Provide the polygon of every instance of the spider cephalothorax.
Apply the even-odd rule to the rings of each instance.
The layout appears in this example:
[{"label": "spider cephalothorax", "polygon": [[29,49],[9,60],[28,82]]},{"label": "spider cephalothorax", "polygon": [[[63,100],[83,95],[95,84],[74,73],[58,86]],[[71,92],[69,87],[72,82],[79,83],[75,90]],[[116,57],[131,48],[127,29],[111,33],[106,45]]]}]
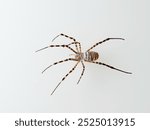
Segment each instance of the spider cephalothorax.
[{"label": "spider cephalothorax", "polygon": [[[90,51],[94,48],[100,44],[101,44],[109,40],[117,39],[120,40],[125,40],[122,38],[106,38],[106,39],[95,44],[91,47],[85,52],[82,52],[81,47],[81,46],[80,42],[77,42],[74,38],[67,35],[61,33],[61,34],[56,36],[52,41],[53,41],[59,36],[63,36],[72,40],[74,41],[69,44],[65,45],[50,45],[46,47],[40,49],[35,52],[37,52],[45,49],[51,47],[61,47],[70,49],[73,53],[74,51],[74,58],[70,58],[66,59],[56,62],[49,66],[44,70],[43,69],[42,73],[46,71],[49,68],[54,65],[68,61],[76,61],[76,63],[74,67],[65,75],[55,88],[51,94],[52,95],[61,83],[61,82],[65,80],[65,79],[69,74],[73,72],[79,63],[81,62],[83,69],[80,77],[77,83],[77,85],[80,81],[84,73],[85,69],[84,61],[85,62],[94,63],[96,64],[103,65],[112,69],[128,74],[132,74],[131,72],[127,72],[116,68],[110,65],[100,62],[96,62],[96,61],[99,57],[99,53],[98,53],[94,51]],[[75,45],[76,50],[69,46],[74,45]]]}]

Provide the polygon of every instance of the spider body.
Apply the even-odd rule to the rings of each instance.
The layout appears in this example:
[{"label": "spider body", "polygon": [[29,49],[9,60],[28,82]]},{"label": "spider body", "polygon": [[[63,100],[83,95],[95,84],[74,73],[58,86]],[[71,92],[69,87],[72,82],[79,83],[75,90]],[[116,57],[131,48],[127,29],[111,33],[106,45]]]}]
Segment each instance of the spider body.
[{"label": "spider body", "polygon": [[88,51],[90,52],[85,52],[85,56],[84,60],[86,61],[93,62],[91,61],[95,61],[99,58],[99,54],[98,53],[93,51]]},{"label": "spider body", "polygon": [[[67,35],[60,33],[62,34],[57,35],[52,41],[53,41],[59,36],[63,36],[72,40],[74,41],[69,44],[65,45],[50,45],[46,47],[40,49],[35,52],[37,52],[45,49],[51,47],[61,47],[66,48],[70,50],[76,54],[72,54],[74,55],[74,58],[70,58],[66,59],[56,62],[49,66],[41,72],[43,73],[49,68],[54,65],[58,65],[57,64],[69,61],[76,61],[76,63],[72,69],[65,75],[55,88],[51,94],[52,95],[61,83],[65,80],[68,75],[74,71],[79,63],[83,64],[82,65],[82,69],[83,68],[79,79],[77,83],[77,85],[80,81],[84,73],[85,69],[84,61],[85,62],[92,63],[105,66],[118,71],[128,74],[132,74],[133,73],[129,72],[119,69],[107,64],[100,62],[95,61],[99,58],[99,56],[98,52],[92,51],[91,50],[100,44],[101,44],[107,41],[116,39],[121,40],[125,40],[122,38],[107,38],[102,41],[99,42],[95,44],[91,47],[85,52],[82,52],[81,47],[81,46],[80,42],[77,42],[74,38]],[[72,48],[71,45],[75,45],[75,49]]]},{"label": "spider body", "polygon": [[89,61],[90,62],[95,61],[99,58],[99,54],[98,53],[93,51],[88,51],[90,52],[80,53],[79,53],[75,55],[75,59],[78,61]]}]

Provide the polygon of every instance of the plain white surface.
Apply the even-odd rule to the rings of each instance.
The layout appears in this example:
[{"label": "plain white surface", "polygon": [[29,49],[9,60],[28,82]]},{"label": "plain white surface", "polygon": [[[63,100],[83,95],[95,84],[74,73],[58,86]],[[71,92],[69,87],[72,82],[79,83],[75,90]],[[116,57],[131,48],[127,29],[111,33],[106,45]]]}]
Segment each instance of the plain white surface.
[{"label": "plain white surface", "polygon": [[[0,112],[150,112],[150,80],[150,62],[149,58],[150,52],[150,42],[149,38],[150,30],[150,15],[149,0],[75,0],[12,0],[1,1],[0,6],[0,62]],[[94,49],[96,51],[100,53],[101,61],[124,70],[134,72],[131,76],[102,66],[86,63],[86,68],[85,73],[79,85],[76,84],[82,70],[81,65],[66,79],[51,97],[50,94],[57,84],[68,71],[74,66],[75,62],[69,62],[54,66],[41,75],[41,71],[46,67],[56,61],[67,58],[72,52],[66,49],[50,48],[35,54],[36,50],[48,45],[51,44],[51,40],[60,33],[64,33],[74,37],[81,42],[83,50],[87,49],[95,43],[100,41],[108,37],[121,37],[127,39],[124,41],[114,40],[103,44]],[[66,44],[71,41],[61,37],[56,40],[53,44]]]}]

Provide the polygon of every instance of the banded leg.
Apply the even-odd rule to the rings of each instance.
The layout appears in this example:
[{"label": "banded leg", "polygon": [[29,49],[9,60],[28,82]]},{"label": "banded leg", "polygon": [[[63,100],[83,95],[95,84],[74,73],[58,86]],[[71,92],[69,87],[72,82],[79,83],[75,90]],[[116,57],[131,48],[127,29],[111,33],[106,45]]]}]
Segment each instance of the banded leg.
[{"label": "banded leg", "polygon": [[87,52],[94,48],[100,44],[101,44],[107,41],[116,39],[121,40],[126,40],[122,38],[106,38],[106,39],[97,43],[87,50]]},{"label": "banded leg", "polygon": [[81,61],[83,68],[81,75],[77,83],[77,85],[80,81],[83,75],[85,70],[85,66],[83,62],[84,61]]},{"label": "banded leg", "polygon": [[65,80],[68,75],[74,71],[77,66],[79,62],[79,60],[75,65],[69,72],[69,73],[66,74],[59,83],[55,88],[51,94],[52,95],[56,90],[61,83]]},{"label": "banded leg", "polygon": [[[74,38],[69,36],[62,33],[60,34],[53,38],[55,39],[52,39],[52,42],[57,38],[60,36],[63,36],[72,40],[75,42],[77,40]],[[78,51],[78,47],[75,43],[76,50]]]},{"label": "banded leg", "polygon": [[43,70],[42,73],[43,73],[52,66],[56,65],[60,63],[62,63],[68,61],[76,61],[78,60],[71,58],[67,58],[69,59],[62,60],[54,63]]},{"label": "banded leg", "polygon": [[47,46],[36,51],[36,52],[46,49],[50,47],[63,47],[64,48],[65,47],[69,49],[75,53],[77,54],[77,52],[73,49],[67,45],[50,45],[48,46]]},{"label": "banded leg", "polygon": [[131,74],[133,73],[122,70],[116,68],[110,65],[108,65],[104,63],[91,61],[85,61],[88,62],[93,63],[101,65],[103,65],[110,68],[127,74]]},{"label": "banded leg", "polygon": [[62,33],[58,35],[52,39],[52,42],[57,38],[60,36],[63,36],[70,39],[74,41],[76,41],[76,39],[74,39],[74,38],[69,36]]},{"label": "banded leg", "polygon": [[79,51],[77,51],[81,53],[82,52],[81,48],[81,44],[78,42],[73,42],[67,45],[69,46],[73,44],[79,45]]}]

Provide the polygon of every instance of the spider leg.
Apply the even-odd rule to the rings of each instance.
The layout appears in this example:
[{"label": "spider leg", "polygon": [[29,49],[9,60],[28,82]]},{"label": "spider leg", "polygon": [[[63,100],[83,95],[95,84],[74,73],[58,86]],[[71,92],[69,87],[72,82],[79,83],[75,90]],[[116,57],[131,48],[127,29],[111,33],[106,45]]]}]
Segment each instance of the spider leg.
[{"label": "spider leg", "polygon": [[80,81],[83,75],[85,70],[85,66],[83,62],[84,61],[81,61],[83,69],[80,77],[77,83],[77,85]]},{"label": "spider leg", "polygon": [[58,35],[52,39],[52,42],[57,38],[60,36],[63,36],[70,39],[74,41],[76,41],[76,39],[67,35],[66,35],[62,33]]},{"label": "spider leg", "polygon": [[81,44],[78,42],[73,42],[67,45],[69,46],[73,44],[78,45],[79,45],[79,50],[80,51],[76,50],[81,53],[82,52],[81,49]]},{"label": "spider leg", "polygon": [[128,71],[121,70],[110,65],[100,62],[89,61],[85,61],[88,62],[93,63],[101,65],[103,65],[110,68],[127,74],[133,74],[130,72],[126,72]]},{"label": "spider leg", "polygon": [[73,49],[67,45],[50,45],[48,46],[47,46],[36,51],[36,52],[46,49],[50,47],[63,47],[64,48],[65,47],[69,49],[75,53],[77,54],[77,52]]},{"label": "spider leg", "polygon": [[69,73],[66,74],[59,83],[52,92],[51,95],[55,92],[59,85],[65,80],[68,75],[74,71],[77,66],[79,62],[79,60],[75,65],[69,72]]},{"label": "spider leg", "polygon": [[85,52],[87,52],[94,48],[100,44],[101,44],[107,41],[116,39],[121,40],[126,40],[122,38],[106,38],[106,39],[95,44],[90,48]]},{"label": "spider leg", "polygon": [[[70,39],[74,41],[75,43],[76,40],[76,39],[65,34],[62,33],[58,35],[52,39],[52,42],[57,38],[60,36],[62,36]],[[78,46],[75,44],[76,49],[78,52]]]},{"label": "spider leg", "polygon": [[57,64],[62,63],[68,61],[76,61],[78,60],[71,58],[67,58],[69,59],[65,59],[54,63],[43,70],[42,73],[43,73],[52,66],[57,65]]}]

